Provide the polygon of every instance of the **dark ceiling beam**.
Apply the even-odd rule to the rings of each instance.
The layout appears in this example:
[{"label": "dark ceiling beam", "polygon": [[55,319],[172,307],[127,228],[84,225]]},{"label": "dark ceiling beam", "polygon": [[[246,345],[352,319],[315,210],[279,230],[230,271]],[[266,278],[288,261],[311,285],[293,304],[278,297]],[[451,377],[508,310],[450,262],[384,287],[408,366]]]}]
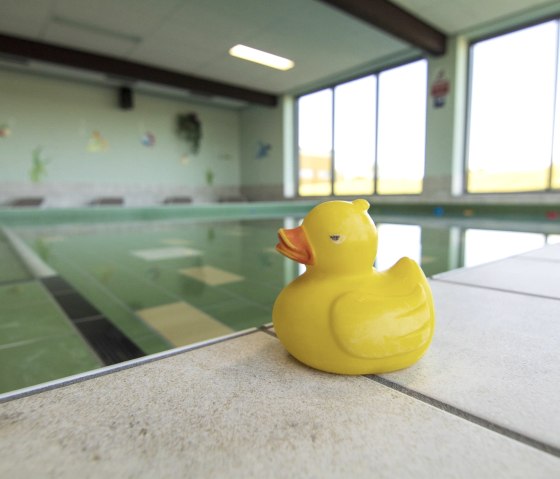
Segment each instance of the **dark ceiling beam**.
[{"label": "dark ceiling beam", "polygon": [[189,75],[103,55],[95,54],[73,49],[11,36],[0,34],[0,52],[21,57],[103,73],[113,76],[156,83],[207,95],[233,98],[251,103],[269,106],[277,106],[278,100],[276,95]]},{"label": "dark ceiling beam", "polygon": [[444,54],[446,50],[446,35],[394,4],[386,0],[320,0],[322,1],[389,33],[433,55],[439,56]]}]

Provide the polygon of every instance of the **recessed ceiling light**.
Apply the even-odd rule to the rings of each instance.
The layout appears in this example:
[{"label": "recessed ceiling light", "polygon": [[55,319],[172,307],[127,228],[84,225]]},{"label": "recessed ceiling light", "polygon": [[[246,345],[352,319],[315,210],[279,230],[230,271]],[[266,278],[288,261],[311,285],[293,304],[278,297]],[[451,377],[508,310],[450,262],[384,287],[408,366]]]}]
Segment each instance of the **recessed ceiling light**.
[{"label": "recessed ceiling light", "polygon": [[239,44],[233,47],[229,50],[229,54],[236,57],[264,65],[273,68],[285,71],[294,67],[294,62],[288,59],[250,47]]}]

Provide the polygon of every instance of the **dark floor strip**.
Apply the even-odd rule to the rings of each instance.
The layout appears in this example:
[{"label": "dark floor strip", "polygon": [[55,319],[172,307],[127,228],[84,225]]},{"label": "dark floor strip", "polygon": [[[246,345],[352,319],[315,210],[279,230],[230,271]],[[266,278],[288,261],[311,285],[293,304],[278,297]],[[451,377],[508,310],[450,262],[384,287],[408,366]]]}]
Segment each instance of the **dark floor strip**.
[{"label": "dark floor strip", "polygon": [[429,281],[435,282],[439,282],[474,288],[490,290],[500,292],[520,295],[544,299],[554,300],[558,301],[560,298],[558,297],[551,296],[525,292],[522,291],[510,290],[482,285],[478,285],[445,279],[431,277]]},{"label": "dark floor strip", "polygon": [[555,447],[524,435],[479,417],[455,407],[398,384],[376,375],[365,375],[365,377],[385,386],[444,411],[497,433],[554,456],[560,457],[560,448]]},{"label": "dark floor strip", "polygon": [[42,283],[69,318],[79,332],[105,365],[110,365],[144,356],[144,352],[101,313],[68,283],[61,277],[56,276],[42,279]]},{"label": "dark floor strip", "polygon": [[60,276],[51,276],[40,279],[42,282],[52,294],[57,294],[67,292],[71,292],[75,291],[72,285],[71,285]]}]

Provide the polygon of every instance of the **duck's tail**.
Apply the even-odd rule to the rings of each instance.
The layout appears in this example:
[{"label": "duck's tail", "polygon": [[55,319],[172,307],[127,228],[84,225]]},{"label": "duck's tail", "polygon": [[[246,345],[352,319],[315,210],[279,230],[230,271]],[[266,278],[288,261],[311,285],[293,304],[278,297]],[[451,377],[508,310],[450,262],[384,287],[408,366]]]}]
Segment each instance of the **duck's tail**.
[{"label": "duck's tail", "polygon": [[406,354],[427,347],[431,340],[433,332],[433,311],[430,287],[421,283],[416,285],[412,291],[405,295],[388,297],[375,295],[369,292],[353,292],[345,294],[336,300],[333,306],[331,317],[331,324],[334,336],[339,344],[347,353],[360,358],[377,359]]}]

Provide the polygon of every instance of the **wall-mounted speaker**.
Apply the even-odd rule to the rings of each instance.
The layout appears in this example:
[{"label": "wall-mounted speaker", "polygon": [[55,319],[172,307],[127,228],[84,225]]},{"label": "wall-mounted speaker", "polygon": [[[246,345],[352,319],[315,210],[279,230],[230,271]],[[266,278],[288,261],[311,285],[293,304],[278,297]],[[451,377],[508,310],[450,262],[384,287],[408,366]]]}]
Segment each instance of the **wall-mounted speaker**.
[{"label": "wall-mounted speaker", "polygon": [[120,108],[124,110],[128,110],[133,109],[134,105],[134,101],[133,92],[131,88],[127,87],[120,87],[119,90],[119,104]]}]

